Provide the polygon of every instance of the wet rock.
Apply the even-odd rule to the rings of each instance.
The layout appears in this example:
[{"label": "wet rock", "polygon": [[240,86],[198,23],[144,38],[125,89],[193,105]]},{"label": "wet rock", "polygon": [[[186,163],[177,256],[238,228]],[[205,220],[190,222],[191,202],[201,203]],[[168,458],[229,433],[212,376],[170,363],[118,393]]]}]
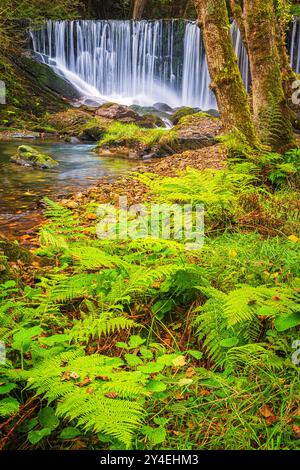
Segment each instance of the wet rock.
[{"label": "wet rock", "polygon": [[40,135],[39,133],[30,133],[30,134],[25,132],[22,132],[18,133],[12,134],[12,138],[17,139],[35,139],[41,136]]},{"label": "wet rock", "polygon": [[106,103],[96,110],[96,116],[112,120],[117,120],[122,122],[126,122],[130,123],[139,121],[141,119],[140,115],[135,112],[134,110],[127,106],[122,105],[115,103]]},{"label": "wet rock", "polygon": [[153,107],[157,110],[163,112],[171,113],[173,112],[173,108],[172,108],[168,105],[165,103],[158,103],[160,102],[153,104]]},{"label": "wet rock", "polygon": [[156,127],[160,127],[164,128],[166,127],[165,123],[162,118],[154,114],[144,114],[139,122],[137,122],[137,125],[144,128],[152,129]]},{"label": "wet rock", "polygon": [[80,95],[78,91],[68,80],[61,76],[55,73],[53,69],[46,64],[39,61],[39,57],[37,55],[31,56],[28,54],[24,54],[23,56],[19,56],[15,59],[20,67],[36,81],[37,85],[45,89],[47,89],[71,101],[78,99]]},{"label": "wet rock", "polygon": [[213,117],[219,118],[220,116],[219,111],[215,109],[210,109],[206,111],[206,113]]},{"label": "wet rock", "polygon": [[17,164],[22,166],[33,167],[43,169],[47,169],[52,168],[58,165],[58,162],[51,157],[42,153],[37,149],[26,145],[22,145],[18,147],[17,154],[11,157],[11,161]]}]

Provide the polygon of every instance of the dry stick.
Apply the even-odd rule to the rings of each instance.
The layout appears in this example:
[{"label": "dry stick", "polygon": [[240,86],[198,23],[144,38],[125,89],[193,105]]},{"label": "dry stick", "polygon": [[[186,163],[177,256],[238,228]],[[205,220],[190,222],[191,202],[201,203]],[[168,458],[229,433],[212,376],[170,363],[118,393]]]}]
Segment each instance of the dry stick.
[{"label": "dry stick", "polygon": [[[30,416],[37,407],[39,403],[36,403],[33,407],[28,410],[23,414],[21,416],[11,429],[8,431],[7,435],[3,437],[0,441],[0,450],[4,450],[5,446],[6,446],[7,442],[16,429],[24,420]],[[20,409],[5,422],[0,425],[0,429],[3,429],[8,425],[21,413],[31,404],[35,401],[36,401],[36,397],[33,397],[28,400],[25,404],[20,407]]]}]

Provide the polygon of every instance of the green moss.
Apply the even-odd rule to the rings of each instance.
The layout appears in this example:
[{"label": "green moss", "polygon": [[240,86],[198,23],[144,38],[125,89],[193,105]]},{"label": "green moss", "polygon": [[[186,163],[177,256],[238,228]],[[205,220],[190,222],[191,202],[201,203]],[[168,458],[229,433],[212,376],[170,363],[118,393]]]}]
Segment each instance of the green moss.
[{"label": "green moss", "polygon": [[197,110],[193,108],[189,107],[183,107],[179,109],[171,116],[171,120],[174,125],[178,124],[178,122],[185,116],[187,116],[198,113],[197,112]]},{"label": "green moss", "polygon": [[104,118],[99,117],[95,117],[91,119],[83,126],[83,127],[79,135],[79,138],[85,140],[94,140],[96,141],[102,138],[107,131],[111,123],[111,121]]},{"label": "green moss", "polygon": [[52,168],[58,165],[58,162],[51,157],[42,153],[37,149],[26,145],[22,145],[18,147],[17,154],[10,158],[13,162],[23,166],[29,166],[41,168]]},{"label": "green moss", "polygon": [[142,144],[146,146],[151,146],[159,142],[161,138],[167,131],[164,129],[147,129],[141,128],[135,124],[124,124],[119,122],[115,122],[109,126],[108,130],[98,144],[98,147],[105,146],[114,146],[123,145],[128,146]]}]

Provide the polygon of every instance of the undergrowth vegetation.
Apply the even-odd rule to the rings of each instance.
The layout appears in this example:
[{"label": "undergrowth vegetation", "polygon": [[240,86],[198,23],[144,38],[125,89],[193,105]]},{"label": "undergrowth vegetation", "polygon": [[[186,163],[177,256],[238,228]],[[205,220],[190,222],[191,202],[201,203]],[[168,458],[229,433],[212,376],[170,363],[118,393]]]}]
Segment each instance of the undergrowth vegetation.
[{"label": "undergrowth vegetation", "polygon": [[[149,238],[130,240],[102,240],[96,237],[96,224],[87,224],[84,215],[92,209],[97,219],[96,205],[83,208],[82,217],[56,202],[46,200],[48,221],[40,230],[40,246],[36,253],[44,263],[34,274],[34,282],[13,279],[0,284],[0,336],[6,345],[6,362],[2,365],[0,382],[1,447],[10,449],[17,436],[19,449],[125,449],[297,449],[300,443],[299,364],[299,217],[298,186],[299,150],[290,151],[284,155],[266,154],[259,159],[239,157],[237,149],[225,170],[187,170],[175,177],[164,177],[147,173],[133,176],[147,185],[153,201],[205,206],[205,242],[203,248],[191,251],[186,249],[184,241]],[[114,127],[111,131],[115,138],[119,130]]]}]

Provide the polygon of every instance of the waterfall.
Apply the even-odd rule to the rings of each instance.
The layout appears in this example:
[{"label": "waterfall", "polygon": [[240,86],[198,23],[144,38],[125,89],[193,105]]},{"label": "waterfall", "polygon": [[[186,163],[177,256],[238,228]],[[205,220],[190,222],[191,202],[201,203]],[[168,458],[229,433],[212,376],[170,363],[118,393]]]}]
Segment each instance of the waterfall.
[{"label": "waterfall", "polygon": [[296,19],[293,24],[292,29],[290,36],[290,63],[296,73],[300,73],[300,46],[299,48],[300,42],[300,20]]},{"label": "waterfall", "polygon": [[[217,107],[215,98],[209,87],[210,79],[201,32],[195,22],[179,20],[131,21],[97,21],[82,20],[78,21],[49,21],[43,25],[41,29],[30,32],[33,51],[59,74],[69,80],[77,89],[82,97],[82,102],[95,102],[114,101],[124,104],[138,104],[144,106],[151,106],[157,102],[166,103],[172,107],[187,106],[197,107],[204,110]],[[236,23],[232,23],[231,30],[235,50],[245,86],[249,91],[250,79],[248,57]],[[293,25],[290,42],[291,63],[296,71],[300,73],[300,22],[296,20]]]}]

